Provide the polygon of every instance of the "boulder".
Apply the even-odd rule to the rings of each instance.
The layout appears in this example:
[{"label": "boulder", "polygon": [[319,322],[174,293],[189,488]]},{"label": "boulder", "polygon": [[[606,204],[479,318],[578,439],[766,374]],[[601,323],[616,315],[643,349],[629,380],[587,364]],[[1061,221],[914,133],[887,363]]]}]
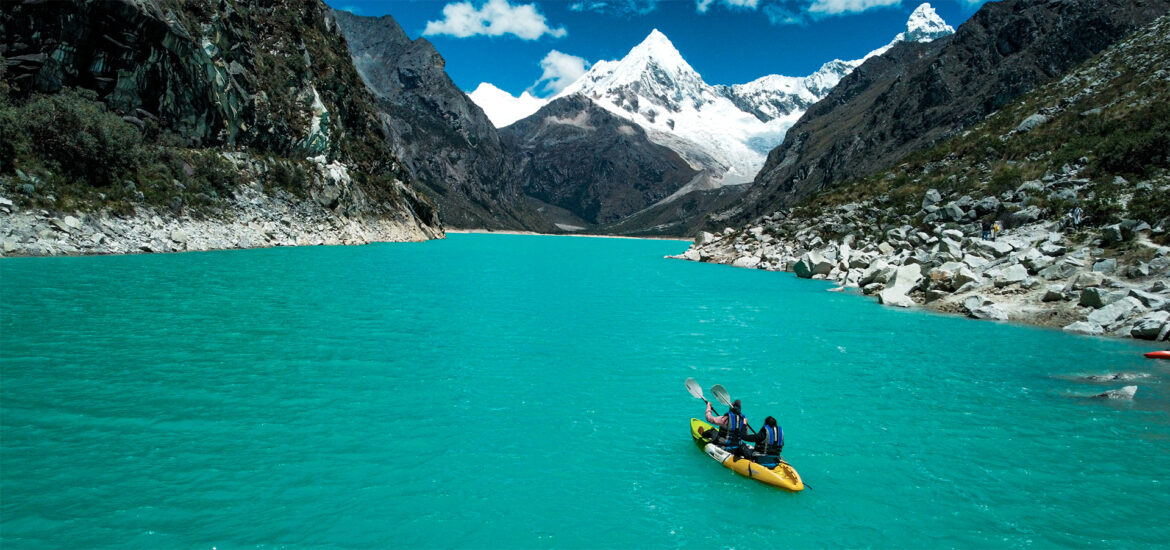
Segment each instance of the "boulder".
[{"label": "boulder", "polygon": [[998,199],[992,196],[988,196],[981,199],[974,204],[974,210],[978,216],[995,213],[997,213],[1002,203]]},{"label": "boulder", "polygon": [[881,254],[886,255],[892,254],[895,250],[894,247],[887,242],[883,242],[878,245],[878,250]]},{"label": "boulder", "polygon": [[1106,290],[1099,287],[1089,287],[1082,290],[1078,303],[1079,305],[1098,309],[1106,305]]},{"label": "boulder", "polygon": [[1045,291],[1041,299],[1044,302],[1049,302],[1062,301],[1064,298],[1062,285],[1049,285]]},{"label": "boulder", "polygon": [[956,257],[960,257],[962,254],[961,240],[953,240],[950,238],[945,237],[939,240],[939,251],[950,254]]},{"label": "boulder", "polygon": [[988,320],[1005,321],[1009,318],[1007,313],[997,304],[990,304],[986,305],[982,305],[970,310],[970,316],[979,319]]},{"label": "boulder", "polygon": [[1105,244],[1110,244],[1119,243],[1125,240],[1125,235],[1120,225],[1118,224],[1114,224],[1102,228],[1102,238]]},{"label": "boulder", "polygon": [[953,202],[944,207],[943,211],[947,219],[958,222],[963,220],[966,214],[963,209]]},{"label": "boulder", "polygon": [[1012,218],[1018,223],[1023,224],[1031,224],[1043,218],[1045,212],[1039,207],[1034,205],[1030,205],[1012,214]]},{"label": "boulder", "polygon": [[898,268],[892,278],[878,295],[879,303],[901,307],[911,307],[915,303],[906,295],[919,284],[923,278],[920,264],[910,264]]},{"label": "boulder", "polygon": [[1112,258],[1107,258],[1096,261],[1092,267],[1092,271],[1109,274],[1115,272],[1117,268],[1117,261]]},{"label": "boulder", "polygon": [[996,241],[972,240],[970,244],[970,248],[976,251],[990,256],[996,258],[1000,258],[1005,256],[1012,252],[1013,248],[1010,244],[1004,242]]},{"label": "boulder", "polygon": [[1102,326],[1107,327],[1123,319],[1135,309],[1142,307],[1141,303],[1136,299],[1131,297],[1127,297],[1123,299],[1104,306],[1089,314],[1087,318],[1088,321]]},{"label": "boulder", "polygon": [[1066,257],[1047,267],[1039,271],[1038,275],[1049,281],[1068,278],[1077,273],[1083,266],[1083,262],[1074,258]]},{"label": "boulder", "polygon": [[798,277],[803,278],[811,278],[816,275],[827,276],[832,270],[835,264],[824,258],[819,252],[806,252],[793,267],[793,270]]},{"label": "boulder", "polygon": [[995,303],[979,295],[973,295],[964,299],[962,303],[963,306],[969,313],[980,307],[994,304]]},{"label": "boulder", "polygon": [[1130,335],[1134,338],[1148,340],[1153,340],[1159,337],[1162,333],[1164,329],[1170,321],[1170,312],[1162,311],[1155,311],[1147,314],[1137,321],[1131,330]]},{"label": "boulder", "polygon": [[993,283],[996,288],[1001,288],[1023,282],[1028,276],[1028,272],[1026,268],[1019,264],[1013,264],[1005,268],[998,270],[993,276]]},{"label": "boulder", "polygon": [[[869,266],[865,268],[860,277],[858,282],[863,286],[875,282],[879,275],[889,268],[888,262],[881,258],[876,258]],[[885,278],[880,282],[884,284],[893,273],[885,274]]]},{"label": "boulder", "polygon": [[1020,261],[1028,270],[1032,274],[1037,274],[1045,268],[1053,264],[1056,260],[1052,257],[1043,254],[1035,248],[1028,248],[1024,254],[1020,256]]},{"label": "boulder", "polygon": [[1030,131],[1041,125],[1045,124],[1049,119],[1047,116],[1039,113],[1035,113],[1024,119],[1017,127],[1015,131],[1021,133],[1025,133]]},{"label": "boulder", "polygon": [[1061,245],[1051,242],[1044,242],[1039,246],[1038,250],[1046,256],[1055,257],[1064,255],[1067,250],[1067,248]]},{"label": "boulder", "polygon": [[1104,329],[1098,324],[1086,321],[1077,321],[1066,326],[1061,329],[1067,332],[1086,335],[1100,335],[1104,334]]},{"label": "boulder", "polygon": [[755,268],[760,264],[761,258],[757,256],[741,256],[732,263],[733,267],[746,268]]},{"label": "boulder", "polygon": [[930,206],[935,205],[942,201],[942,196],[936,188],[927,190],[923,199],[921,207],[924,209]]},{"label": "boulder", "polygon": [[710,232],[703,231],[698,234],[694,240],[694,244],[697,246],[702,246],[715,241],[717,238]]},{"label": "boulder", "polygon": [[170,239],[175,242],[181,244],[185,243],[189,240],[189,236],[184,230],[180,229],[174,229],[170,235]]},{"label": "boulder", "polygon": [[1127,295],[1135,298],[1141,302],[1146,307],[1152,309],[1161,309],[1170,303],[1170,298],[1156,294],[1142,291],[1135,289],[1129,289]]},{"label": "boulder", "polygon": [[1070,285],[1073,290],[1079,290],[1094,286],[1100,286],[1104,283],[1105,279],[1104,275],[1098,272],[1082,272],[1075,277]]},{"label": "boulder", "polygon": [[941,237],[955,241],[960,242],[963,240],[964,236],[962,232],[958,230],[952,229],[946,229],[941,232]]}]

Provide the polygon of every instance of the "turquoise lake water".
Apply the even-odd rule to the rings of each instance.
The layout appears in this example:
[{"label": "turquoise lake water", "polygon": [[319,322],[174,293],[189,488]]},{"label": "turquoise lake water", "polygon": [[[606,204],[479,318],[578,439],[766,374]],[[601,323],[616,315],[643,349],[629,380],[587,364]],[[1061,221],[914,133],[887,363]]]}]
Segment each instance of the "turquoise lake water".
[{"label": "turquoise lake water", "polygon": [[[137,256],[0,260],[0,548],[662,548],[898,547],[925,548],[1167,547],[1170,540],[1170,363],[1141,357],[1156,346],[888,308],[790,275],[663,259],[686,248],[683,242],[499,235],[453,235],[445,241]],[[754,423],[771,413],[786,430],[785,454],[811,488],[793,495],[736,476],[707,457],[688,438],[688,420],[704,410],[684,389],[685,378],[726,386]],[[1082,397],[1124,385],[1080,383],[1077,374],[1147,372],[1132,403]]]}]

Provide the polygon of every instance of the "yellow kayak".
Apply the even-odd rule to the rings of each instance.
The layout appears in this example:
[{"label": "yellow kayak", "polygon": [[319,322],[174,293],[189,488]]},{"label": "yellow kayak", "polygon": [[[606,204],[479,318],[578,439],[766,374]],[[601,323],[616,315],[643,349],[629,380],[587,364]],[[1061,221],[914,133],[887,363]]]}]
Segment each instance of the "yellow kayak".
[{"label": "yellow kayak", "polygon": [[782,461],[774,468],[768,468],[745,458],[738,458],[719,446],[712,444],[710,440],[702,436],[702,432],[711,429],[711,425],[701,420],[691,418],[691,431],[692,437],[697,445],[703,448],[706,453],[725,467],[743,476],[768,485],[794,492],[798,492],[804,490],[804,485],[799,475],[793,467],[787,463]]}]

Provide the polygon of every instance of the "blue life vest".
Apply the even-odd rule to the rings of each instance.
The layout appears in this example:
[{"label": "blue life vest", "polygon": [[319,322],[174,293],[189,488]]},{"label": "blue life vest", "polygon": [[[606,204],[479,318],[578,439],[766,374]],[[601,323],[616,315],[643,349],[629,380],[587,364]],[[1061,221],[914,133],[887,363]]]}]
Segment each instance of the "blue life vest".
[{"label": "blue life vest", "polygon": [[766,434],[765,445],[765,454],[778,454],[779,450],[783,443],[783,434],[782,429],[778,426],[774,427],[765,424],[764,429]]},{"label": "blue life vest", "polygon": [[727,414],[727,438],[724,447],[730,449],[740,446],[742,436],[745,428],[746,422],[743,416],[730,409]]}]

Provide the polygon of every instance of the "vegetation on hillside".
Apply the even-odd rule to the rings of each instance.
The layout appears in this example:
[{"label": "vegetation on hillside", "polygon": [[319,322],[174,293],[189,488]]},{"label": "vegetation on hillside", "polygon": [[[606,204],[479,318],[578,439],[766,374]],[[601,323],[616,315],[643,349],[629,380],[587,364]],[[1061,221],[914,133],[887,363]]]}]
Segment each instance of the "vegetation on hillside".
[{"label": "vegetation on hillside", "polygon": [[[796,209],[805,216],[846,204],[869,201],[885,210],[889,218],[918,215],[927,189],[968,196],[975,200],[1017,190],[1027,180],[1076,179],[1079,192],[1038,194],[1028,199],[1026,206],[1040,208],[1045,219],[1058,220],[1078,205],[1084,212],[1085,227],[1100,227],[1131,218],[1155,225],[1170,217],[1170,81],[1164,63],[1170,56],[1170,40],[1154,30],[1104,52],[1061,80],[1039,88],[997,111],[980,124],[927,150],[907,156],[897,167],[851,181],[808,199]],[[1038,114],[1045,118],[1030,130],[1018,129],[1023,121]],[[1011,226],[1015,211],[1001,209],[995,216]],[[1162,27],[1170,27],[1165,17],[1159,21]],[[1166,232],[1155,238],[1166,243]]]}]

